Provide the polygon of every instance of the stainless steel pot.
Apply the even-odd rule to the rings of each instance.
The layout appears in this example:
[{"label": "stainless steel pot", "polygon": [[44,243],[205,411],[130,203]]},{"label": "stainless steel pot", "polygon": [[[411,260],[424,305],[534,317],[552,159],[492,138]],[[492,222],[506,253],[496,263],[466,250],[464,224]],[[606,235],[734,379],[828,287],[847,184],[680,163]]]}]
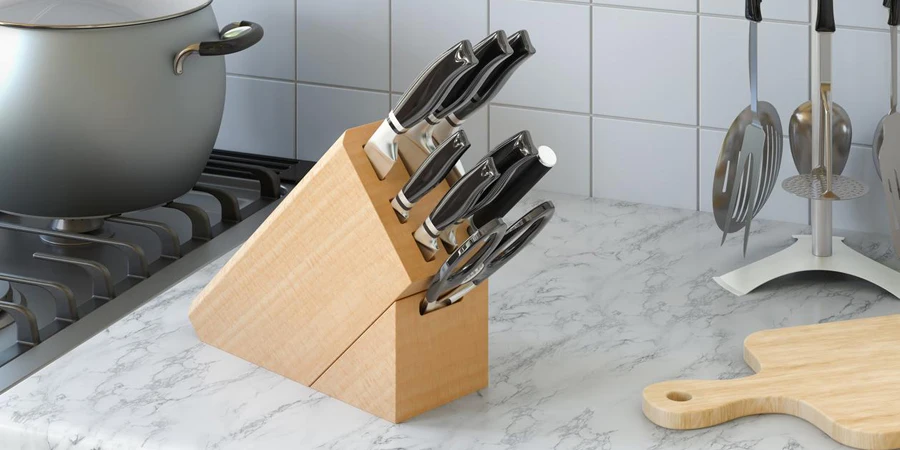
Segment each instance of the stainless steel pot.
[{"label": "stainless steel pot", "polygon": [[262,39],[263,29],[250,21],[231,24],[220,31],[209,0],[171,0],[163,2],[140,0],[0,0],[0,211],[21,215],[57,218],[102,217],[161,205],[189,191],[198,179],[212,149],[221,124],[225,95],[225,55],[246,49]]}]

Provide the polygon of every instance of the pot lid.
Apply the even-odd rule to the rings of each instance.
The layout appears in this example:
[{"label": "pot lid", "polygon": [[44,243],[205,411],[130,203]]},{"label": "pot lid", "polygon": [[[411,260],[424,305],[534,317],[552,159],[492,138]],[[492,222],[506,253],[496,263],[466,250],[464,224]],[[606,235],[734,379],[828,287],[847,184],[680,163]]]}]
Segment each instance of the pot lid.
[{"label": "pot lid", "polygon": [[124,26],[159,21],[181,16],[201,9],[210,4],[213,0],[0,0],[0,25],[41,28],[98,28]]}]

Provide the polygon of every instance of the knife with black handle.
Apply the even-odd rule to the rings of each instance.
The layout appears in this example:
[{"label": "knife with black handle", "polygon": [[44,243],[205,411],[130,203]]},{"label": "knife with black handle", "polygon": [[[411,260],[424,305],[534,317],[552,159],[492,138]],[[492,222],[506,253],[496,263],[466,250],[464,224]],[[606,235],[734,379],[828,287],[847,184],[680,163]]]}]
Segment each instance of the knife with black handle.
[{"label": "knife with black handle", "polygon": [[547,146],[541,146],[538,150],[537,158],[533,160],[517,174],[515,175],[494,200],[475,212],[470,224],[476,229],[496,218],[502,218],[555,166],[557,159],[555,152]]},{"label": "knife with black handle", "polygon": [[452,225],[461,218],[471,215],[473,208],[483,192],[491,186],[499,177],[499,173],[492,158],[485,158],[455,184],[441,200],[426,220],[414,233],[414,237],[427,260],[432,260],[438,251],[438,238],[443,230]]},{"label": "knife with black handle", "polygon": [[392,206],[401,222],[405,223],[409,217],[409,213],[414,205],[444,180],[463,155],[471,146],[466,134],[462,129],[444,142],[431,153],[391,202]]},{"label": "knife with black handle", "polygon": [[[493,159],[497,168],[501,175],[495,183],[481,196],[472,209],[473,213],[494,200],[514,176],[525,167],[529,165],[530,161],[537,158],[537,152],[529,131],[523,130],[500,144],[485,157]],[[453,251],[458,245],[458,240],[456,234],[457,227],[462,220],[470,217],[466,216],[459,221],[442,232],[440,237],[447,251]]]},{"label": "knife with black handle", "polygon": [[513,53],[503,60],[486,78],[479,89],[471,100],[452,112],[432,130],[432,137],[434,141],[441,142],[455,132],[464,122],[470,116],[493,99],[500,91],[515,71],[528,59],[537,52],[526,30],[520,30],[509,37],[508,41]]},{"label": "knife with black handle", "polygon": [[468,40],[464,40],[449,49],[427,67],[419,76],[376,131],[365,146],[365,151],[379,178],[384,179],[397,160],[398,152],[396,140],[397,136],[406,132],[433,111],[449,92],[449,87],[462,73],[478,64],[472,46]]},{"label": "knife with black handle", "polygon": [[451,113],[470,101],[475,97],[487,78],[500,63],[513,54],[513,50],[504,31],[498,30],[474,46],[474,53],[479,63],[471,70],[467,71],[456,80],[451,87],[447,96],[425,120],[411,128],[409,134],[419,146],[426,150],[431,151],[443,141],[436,142],[432,140],[431,132],[433,128]]}]

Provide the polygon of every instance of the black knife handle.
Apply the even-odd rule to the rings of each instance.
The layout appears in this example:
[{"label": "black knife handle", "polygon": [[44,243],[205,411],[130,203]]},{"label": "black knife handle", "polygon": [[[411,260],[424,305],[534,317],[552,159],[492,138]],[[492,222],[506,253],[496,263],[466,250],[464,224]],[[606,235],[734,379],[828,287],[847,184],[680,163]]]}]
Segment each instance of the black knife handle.
[{"label": "black knife handle", "polygon": [[444,180],[459,160],[471,145],[465,132],[460,130],[445,141],[429,155],[402,189],[402,193],[410,203],[415,204]]},{"label": "black knife handle", "polygon": [[816,31],[822,33],[832,33],[836,31],[836,28],[834,15],[833,0],[818,0],[818,13],[816,25]]},{"label": "black knife handle", "polygon": [[478,61],[477,67],[466,72],[456,80],[440,107],[434,114],[436,118],[442,119],[468,102],[474,97],[492,71],[505,59],[513,54],[513,50],[510,45],[506,33],[502,30],[498,30],[474,46],[474,53]]},{"label": "black knife handle", "polygon": [[460,219],[466,217],[471,214],[471,210],[484,191],[500,177],[494,161],[488,157],[475,166],[454,184],[446,195],[442,198],[429,217],[430,221],[437,231],[442,231]]},{"label": "black knife handle", "polygon": [[453,115],[460,120],[464,120],[495,97],[500,92],[514,72],[528,59],[537,52],[526,30],[521,30],[509,37],[508,42],[513,51],[512,55],[503,60],[486,78],[482,85],[470,102],[453,111]]},{"label": "black knife handle", "polygon": [[472,209],[473,214],[477,211],[483,208],[495,200],[506,188],[517,175],[531,165],[539,157],[535,154],[530,154],[518,160],[501,172],[501,174],[497,181],[482,195],[477,203]]},{"label": "black knife handle", "polygon": [[513,164],[529,155],[536,155],[537,151],[529,131],[523,130],[500,144],[486,156],[493,158],[498,169],[501,173],[505,173]]},{"label": "black knife handle", "polygon": [[891,26],[896,26],[900,25],[900,0],[886,0],[887,5],[890,11],[888,24]]},{"label": "black knife handle", "polygon": [[509,182],[505,189],[490,203],[474,213],[472,224],[476,229],[496,218],[504,217],[556,164],[556,155],[547,147],[540,147],[538,159],[534,160]]},{"label": "black knife handle", "polygon": [[746,0],[746,8],[745,15],[746,19],[755,22],[761,22],[763,18],[761,12],[761,4],[762,0]]},{"label": "black knife handle", "polygon": [[475,66],[478,61],[474,54],[471,43],[467,40],[463,40],[449,49],[441,55],[422,72],[407,91],[392,112],[398,123],[403,129],[394,131],[402,132],[424,119],[435,110],[446,94],[451,83],[466,70]]}]

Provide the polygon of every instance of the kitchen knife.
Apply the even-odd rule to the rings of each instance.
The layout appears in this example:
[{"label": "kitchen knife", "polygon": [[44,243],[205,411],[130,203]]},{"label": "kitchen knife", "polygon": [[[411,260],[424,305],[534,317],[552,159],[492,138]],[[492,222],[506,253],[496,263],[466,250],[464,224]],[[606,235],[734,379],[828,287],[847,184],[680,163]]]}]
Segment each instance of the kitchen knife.
[{"label": "kitchen knife", "polygon": [[470,143],[465,132],[461,130],[448,139],[432,152],[395,197],[391,203],[400,220],[405,223],[408,219],[410,211],[417,202],[444,180],[462,156],[470,147]]},{"label": "kitchen knife", "polygon": [[496,218],[504,217],[556,164],[557,160],[555,152],[547,146],[541,146],[538,150],[537,160],[532,160],[528,166],[523,168],[505,187],[493,201],[476,211],[471,221],[471,225],[476,229]]},{"label": "kitchen knife", "polygon": [[478,61],[477,65],[472,69],[467,71],[456,80],[450,88],[448,94],[435,110],[422,121],[410,129],[409,135],[421,148],[430,152],[443,141],[435,142],[432,138],[433,127],[439,123],[451,113],[470,101],[475,97],[487,78],[500,63],[513,54],[513,50],[508,41],[506,33],[499,29],[474,46],[474,53]]},{"label": "kitchen knife", "polygon": [[484,81],[474,97],[467,103],[452,112],[432,130],[432,137],[434,141],[441,142],[455,132],[464,122],[471,115],[493,99],[500,91],[515,71],[537,51],[532,44],[527,30],[520,30],[509,37],[508,41],[513,53],[499,64]]},{"label": "kitchen knife", "polygon": [[365,146],[365,151],[379,178],[383,180],[395,163],[398,155],[396,139],[398,135],[405,133],[411,127],[422,120],[433,111],[449,92],[449,86],[466,70],[474,67],[478,63],[469,40],[464,40],[449,49],[428,66],[419,76],[379,127]]},{"label": "kitchen knife", "polygon": [[427,260],[432,260],[438,249],[438,238],[443,230],[452,225],[458,220],[471,214],[473,208],[483,192],[491,186],[500,176],[493,159],[487,157],[478,164],[458,181],[441,200],[426,220],[414,233],[414,237]]},{"label": "kitchen knife", "polygon": [[[529,131],[523,130],[500,144],[485,157],[493,159],[501,175],[488,191],[483,194],[471,211],[474,212],[482,208],[496,198],[510,180],[532,160],[537,158],[537,152]],[[448,251],[453,251],[459,244],[455,233],[461,220],[444,230],[441,234],[441,240]],[[467,216],[462,219],[470,218]]]}]

